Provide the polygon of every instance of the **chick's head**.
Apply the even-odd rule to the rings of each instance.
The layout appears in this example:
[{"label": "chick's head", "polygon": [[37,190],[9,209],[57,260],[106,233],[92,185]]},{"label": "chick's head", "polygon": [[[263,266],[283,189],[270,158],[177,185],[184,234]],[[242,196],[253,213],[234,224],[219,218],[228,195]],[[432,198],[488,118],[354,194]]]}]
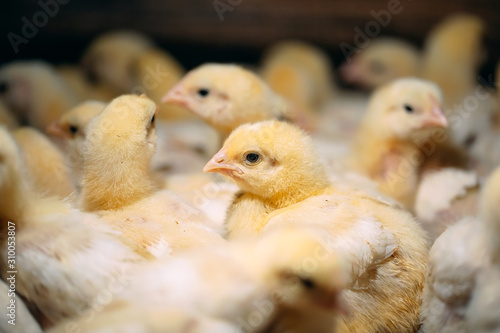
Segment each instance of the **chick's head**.
[{"label": "chick's head", "polygon": [[67,139],[73,139],[77,137],[84,138],[86,134],[87,127],[91,120],[101,112],[106,107],[106,103],[100,101],[90,100],[82,103],[67,112],[57,121],[53,123],[47,128],[47,133]]},{"label": "chick's head", "polygon": [[320,237],[318,233],[303,227],[280,227],[264,233],[255,249],[255,255],[259,257],[264,268],[263,272],[268,284],[272,289],[272,295],[276,303],[289,307],[299,309],[321,309],[330,311],[335,310],[347,311],[342,299],[342,291],[346,284],[346,274],[343,261]]},{"label": "chick's head", "polygon": [[298,199],[302,199],[312,192],[324,188],[329,185],[324,167],[320,161],[311,138],[298,128],[291,124],[274,120],[242,125],[231,134],[225,142],[222,149],[208,162],[203,171],[220,173],[237,183],[244,190],[266,199],[277,199],[281,197],[294,197]]},{"label": "chick's head", "polygon": [[406,140],[417,140],[426,139],[430,135],[438,128],[447,128],[448,122],[441,108],[442,102],[442,95],[438,86],[428,81],[412,78],[403,78],[394,81],[378,89],[371,98],[367,114],[365,118],[365,125],[376,129],[381,136],[391,137],[395,139]]},{"label": "chick's head", "polygon": [[156,104],[144,95],[140,96],[134,95],[124,95],[115,99],[105,107],[103,111],[90,122],[87,132],[86,147],[86,159],[100,156],[99,152],[101,152],[109,158],[116,156],[121,159],[133,158],[131,159],[143,158],[148,162],[156,150],[156,137],[155,120],[157,112],[157,108]]},{"label": "chick's head", "polygon": [[235,128],[241,124],[269,119],[266,115],[267,110],[251,107],[267,97],[271,99],[271,91],[257,76],[237,65],[205,64],[191,71],[171,90],[163,97],[162,102],[171,104],[179,105],[189,110],[220,131],[228,134]]}]

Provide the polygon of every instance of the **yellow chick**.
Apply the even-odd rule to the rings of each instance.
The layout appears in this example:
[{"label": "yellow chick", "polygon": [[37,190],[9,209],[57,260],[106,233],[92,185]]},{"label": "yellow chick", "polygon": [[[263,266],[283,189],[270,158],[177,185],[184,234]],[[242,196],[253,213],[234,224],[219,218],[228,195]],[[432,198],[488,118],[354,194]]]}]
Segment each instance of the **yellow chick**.
[{"label": "yellow chick", "polygon": [[[12,113],[2,101],[0,101],[0,125],[6,126],[9,129],[13,129],[17,127],[18,127],[18,122],[17,120]],[[6,89],[6,85],[2,87],[0,84],[0,92],[4,89]]]},{"label": "yellow chick", "polygon": [[388,38],[380,38],[371,41],[369,45],[362,49],[358,54],[354,55],[350,58],[349,63],[345,63],[341,66],[340,71],[341,76],[345,83],[359,85],[368,89],[375,89],[392,81],[399,78],[419,75],[420,71],[421,54],[414,46],[404,40]]},{"label": "yellow chick", "polygon": [[263,78],[275,92],[291,101],[295,104],[312,111],[320,111],[331,98],[335,90],[333,79],[332,80],[333,69],[330,63],[328,55],[314,45],[299,41],[283,41],[274,45],[268,50],[265,53],[262,65],[261,74]]},{"label": "yellow chick", "polygon": [[[423,295],[422,312],[423,329],[427,332],[488,332],[488,327],[492,332],[498,329],[500,323],[498,319],[498,307],[493,306],[498,303],[499,282],[495,278],[500,267],[500,204],[500,168],[497,168],[488,179],[482,191],[480,199],[480,212],[478,217],[469,217],[448,228],[434,243],[430,251],[426,282]],[[488,295],[486,291],[492,293]]]},{"label": "yellow chick", "polygon": [[131,93],[136,83],[132,75],[137,57],[153,47],[153,41],[146,36],[136,32],[130,31],[112,31],[101,35],[94,40],[88,47],[83,56],[81,62],[86,71],[101,85],[113,90],[115,96],[125,93]]},{"label": "yellow chick", "polygon": [[55,145],[44,135],[35,129],[27,127],[23,127],[13,131],[12,134],[18,145],[26,165],[28,179],[32,182],[36,190],[48,196],[56,196],[60,198],[65,198],[75,191],[75,187],[73,183],[69,167],[66,158],[56,145]]},{"label": "yellow chick", "polygon": [[43,62],[37,61],[20,61],[7,64],[0,68],[0,99],[13,113],[22,125],[30,125],[42,131],[50,124],[55,121],[66,111],[76,104],[77,100],[71,91],[66,87],[64,83],[51,66]]},{"label": "yellow chick", "polygon": [[[0,128],[0,218],[1,267],[10,267],[1,271],[2,278],[6,281],[15,274],[15,291],[39,310],[47,320],[49,325],[80,314],[93,305],[103,292],[126,282],[127,270],[133,265],[144,260],[137,252],[136,248],[119,240],[115,232],[105,229],[97,218],[72,209],[64,202],[58,199],[41,197],[32,189],[27,181],[23,162],[18,148],[13,139],[4,128]],[[11,261],[12,254],[7,245],[13,245],[11,236],[15,238],[15,259]]]},{"label": "yellow chick", "polygon": [[393,207],[363,193],[337,189],[330,184],[323,165],[317,155],[312,140],[302,131],[292,125],[277,121],[267,121],[259,123],[243,125],[234,131],[225,142],[223,148],[205,165],[204,172],[219,172],[234,182],[243,190],[236,197],[228,212],[226,223],[229,238],[245,237],[261,233],[272,225],[285,224],[290,221],[304,228],[309,226],[338,243],[337,253],[343,253],[348,265],[350,283],[346,297],[351,313],[351,317],[341,317],[339,332],[414,332],[419,325],[418,318],[419,299],[423,283],[428,246],[425,233],[407,212]]},{"label": "yellow chick", "polygon": [[116,230],[135,243],[159,257],[180,249],[222,242],[222,238],[208,227],[213,222],[199,210],[168,191],[157,191],[157,185],[149,167],[152,156],[156,148],[156,133],[155,126],[157,111],[157,105],[145,96],[125,95],[115,99],[89,124],[84,149],[84,168],[80,201],[80,206],[84,211],[95,212],[104,219]]},{"label": "yellow chick", "polygon": [[47,128],[47,132],[55,137],[62,138],[66,144],[66,159],[75,179],[75,183],[79,185],[82,174],[84,162],[83,155],[83,146],[86,138],[88,125],[92,119],[105,109],[106,103],[100,101],[90,100],[80,103],[68,111],[59,119],[53,123]]},{"label": "yellow chick", "polygon": [[409,209],[413,209],[416,191],[419,183],[421,169],[436,151],[436,147],[447,141],[447,133],[439,130],[448,126],[448,122],[441,108],[442,102],[441,92],[437,86],[430,82],[414,78],[403,78],[390,83],[378,89],[371,98],[365,115],[356,135],[352,150],[352,155],[349,162],[352,167],[378,182],[380,191],[391,196],[403,204]]},{"label": "yellow chick", "polygon": [[237,65],[215,64],[205,64],[191,71],[171,90],[161,99],[165,103],[182,106],[197,115],[220,132],[223,137],[227,137],[233,129],[242,124],[271,119],[275,118],[284,119],[305,123],[305,117],[288,102],[280,96],[273,92],[267,84],[255,74]]},{"label": "yellow chick", "polygon": [[[130,277],[130,282],[126,290],[116,296],[115,300],[99,313],[95,322],[85,323],[84,318],[78,321],[96,330],[115,327],[130,319],[118,318],[115,312],[130,308],[145,309],[147,314],[152,313],[169,315],[174,308],[181,313],[179,318],[161,323],[157,318],[148,323],[145,318],[131,317],[141,326],[154,324],[162,327],[164,332],[184,319],[187,314],[196,315],[191,320],[194,329],[203,318],[233,327],[233,331],[256,332],[283,332],[291,330],[302,333],[313,332],[335,332],[335,311],[342,310],[342,291],[344,284],[343,267],[339,257],[324,246],[316,235],[307,231],[290,228],[281,228],[260,238],[225,244],[221,246],[189,251],[139,267]],[[295,327],[287,319],[297,319]],[[310,261],[315,262],[313,267],[307,266]]]}]

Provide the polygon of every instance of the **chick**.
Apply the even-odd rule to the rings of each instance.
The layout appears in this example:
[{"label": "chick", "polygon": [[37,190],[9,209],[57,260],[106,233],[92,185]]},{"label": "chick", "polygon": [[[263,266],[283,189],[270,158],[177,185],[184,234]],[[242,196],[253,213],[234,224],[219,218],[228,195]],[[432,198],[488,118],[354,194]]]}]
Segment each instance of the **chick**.
[{"label": "chick", "polygon": [[251,72],[236,65],[214,64],[205,64],[191,71],[171,90],[161,99],[164,103],[179,105],[194,113],[216,129],[224,138],[228,136],[232,130],[242,124],[277,118],[289,119],[306,125],[306,117],[297,110],[287,101],[272,91],[267,84]]},{"label": "chick", "polygon": [[357,54],[351,57],[348,63],[344,63],[339,70],[342,78],[346,83],[358,85],[368,89],[375,89],[392,81],[399,78],[419,75],[420,71],[421,54],[413,45],[403,40],[388,38],[380,38],[374,40]]},{"label": "chick", "polygon": [[[303,228],[310,226],[337,242],[348,263],[351,284],[346,295],[347,303],[351,310],[351,317],[340,319],[340,332],[372,332],[387,331],[391,332],[414,331],[418,326],[419,299],[423,282],[428,245],[424,232],[408,213],[388,205],[366,194],[353,191],[344,191],[331,186],[324,168],[316,153],[311,138],[293,125],[275,121],[267,121],[259,123],[243,125],[233,132],[226,141],[223,147],[205,166],[204,172],[218,172],[235,182],[243,190],[236,197],[228,212],[226,223],[229,238],[246,237],[253,234],[260,234],[278,219],[284,224],[291,220]],[[362,238],[357,234],[364,229]]]},{"label": "chick", "polygon": [[55,121],[66,111],[77,103],[76,96],[66,87],[64,83],[51,66],[41,61],[19,61],[4,65],[0,69],[0,99],[13,113],[22,125],[29,125],[43,131],[50,124]]},{"label": "chick", "polygon": [[[430,251],[426,282],[423,295],[422,312],[423,327],[426,332],[474,332],[478,329],[485,329],[498,312],[498,308],[492,307],[491,298],[484,295],[485,291],[497,292],[496,299],[498,300],[499,280],[490,280],[498,269],[500,261],[499,251],[500,247],[499,237],[500,233],[500,194],[498,190],[500,182],[500,167],[489,178],[481,194],[479,218],[469,217],[450,227],[436,240]],[[476,327],[469,331],[467,327],[467,317],[472,318],[471,327]],[[495,326],[498,331],[498,319]]]},{"label": "chick", "polygon": [[[334,332],[335,310],[342,310],[341,295],[344,283],[343,267],[338,255],[326,248],[316,235],[308,231],[291,228],[281,228],[273,232],[269,232],[261,238],[229,243],[216,247],[187,251],[181,254],[139,267],[131,277],[130,284],[126,290],[117,296],[116,300],[97,315],[97,322],[100,329],[112,327],[124,319],[109,317],[118,308],[131,305],[136,308],[146,309],[146,313],[153,310],[159,315],[164,311],[168,314],[174,308],[178,311],[194,314],[199,318],[205,318],[220,322],[244,332],[283,332],[291,329],[295,332]],[[293,313],[302,320],[301,326],[291,327],[285,326],[285,313]],[[160,323],[156,320],[152,322],[163,326],[163,332],[178,321]],[[312,268],[306,263],[312,259],[316,265]],[[145,319],[138,319],[145,325]]]},{"label": "chick", "polygon": [[84,162],[83,155],[83,146],[87,133],[87,129],[88,125],[92,119],[105,109],[106,103],[94,100],[90,100],[79,104],[65,113],[62,117],[50,125],[47,129],[48,134],[64,139],[67,145],[66,148],[66,159],[72,171],[75,183],[79,185],[82,174]]},{"label": "chick", "polygon": [[[67,204],[55,198],[40,197],[31,187],[27,181],[23,162],[18,148],[13,139],[4,128],[0,128],[0,217],[0,237],[1,265],[17,272],[9,274],[7,269],[3,269],[1,273],[4,280],[11,274],[15,274],[16,292],[34,305],[46,318],[49,324],[53,324],[63,319],[78,315],[98,301],[101,293],[126,282],[126,272],[131,266],[144,260],[136,251],[135,247],[122,242],[115,233],[102,227],[102,222],[94,217],[71,209]],[[13,233],[15,237],[15,262],[9,261],[7,242],[12,242]]]},{"label": "chick", "polygon": [[313,45],[298,41],[283,41],[274,45],[266,51],[263,60],[261,74],[264,80],[268,83],[272,90],[291,101],[295,104],[316,112],[320,111],[331,98],[335,90],[334,83],[332,78],[333,70],[328,57],[323,51]]},{"label": "chick", "polygon": [[222,242],[222,238],[208,227],[214,223],[199,210],[167,190],[157,191],[158,187],[149,167],[151,159],[156,147],[156,132],[155,127],[157,108],[154,102],[144,96],[124,95],[115,99],[89,124],[84,149],[84,169],[80,202],[82,210],[98,214],[125,237],[159,257],[187,247],[198,246]]},{"label": "chick", "polygon": [[71,175],[66,158],[56,145],[55,145],[44,135],[35,129],[27,127],[23,127],[13,131],[12,134],[19,147],[26,166],[28,179],[32,182],[37,191],[49,196],[56,196],[60,198],[65,198],[75,191],[75,187]]},{"label": "chick", "polygon": [[436,147],[446,141],[446,133],[439,132],[440,128],[448,127],[448,122],[441,109],[442,99],[440,89],[431,82],[413,78],[402,78],[380,88],[373,94],[362,122],[354,141],[350,163],[354,168],[378,182],[380,190],[396,199],[409,209],[413,209],[415,195],[419,182],[421,170],[426,160],[430,159]]},{"label": "chick", "polygon": [[133,67],[137,57],[153,47],[153,41],[146,36],[136,32],[128,31],[112,31],[101,35],[94,40],[88,47],[83,56],[81,61],[83,66],[90,76],[94,78],[97,83],[113,91],[115,96],[125,93],[131,93],[136,83],[132,74],[134,70]]}]

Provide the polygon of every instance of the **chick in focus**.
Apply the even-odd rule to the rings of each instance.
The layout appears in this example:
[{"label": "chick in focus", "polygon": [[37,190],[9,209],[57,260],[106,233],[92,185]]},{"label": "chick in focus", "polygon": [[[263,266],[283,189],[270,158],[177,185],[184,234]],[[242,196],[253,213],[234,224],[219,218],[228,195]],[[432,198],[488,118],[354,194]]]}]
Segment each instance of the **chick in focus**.
[{"label": "chick in focus", "polygon": [[341,66],[340,71],[341,76],[346,83],[358,85],[368,89],[375,89],[392,81],[399,78],[413,76],[417,76],[420,72],[421,53],[412,45],[403,40],[387,38],[380,38],[374,40],[346,63]]},{"label": "chick in focus", "polygon": [[251,72],[236,65],[212,64],[205,64],[191,71],[171,90],[165,95],[162,101],[168,104],[179,105],[194,113],[216,129],[224,138],[228,136],[232,130],[242,124],[271,119],[287,119],[307,125],[306,116],[302,114],[283,98],[272,91],[264,81]]},{"label": "chick in focus", "polygon": [[47,196],[56,196],[62,199],[67,197],[76,190],[74,186],[68,162],[62,151],[44,135],[35,129],[27,127],[22,127],[13,131],[12,134],[21,152],[27,171],[27,176],[37,191]]},{"label": "chick in focus", "polygon": [[32,126],[43,132],[47,126],[58,119],[64,112],[68,110],[77,103],[77,98],[64,83],[53,68],[46,63],[39,61],[19,61],[4,65],[0,69],[0,100],[8,107],[18,120],[21,125],[27,125]]},{"label": "chick in focus", "polygon": [[393,207],[361,192],[350,190],[340,190],[331,185],[324,168],[317,155],[311,138],[293,125],[277,121],[268,121],[259,123],[243,125],[234,131],[225,142],[223,148],[205,165],[204,172],[218,172],[237,184],[242,191],[236,197],[228,212],[226,224],[229,239],[261,234],[273,225],[285,225],[292,224],[305,228],[312,228],[326,237],[333,238],[337,253],[341,253],[347,262],[349,287],[345,297],[352,316],[340,318],[340,332],[359,331],[368,332],[389,331],[393,332],[414,331],[418,326],[419,299],[423,283],[428,245],[424,232],[408,213]]},{"label": "chick in focus", "polygon": [[321,111],[326,104],[330,100],[336,89],[332,78],[333,70],[328,57],[322,50],[313,45],[298,41],[283,41],[274,45],[268,50],[265,53],[262,64],[261,75],[271,89],[288,100],[305,109],[317,112]]},{"label": "chick in focus", "polygon": [[[500,231],[500,194],[499,190],[500,178],[500,169],[498,169],[490,176],[481,194],[480,207],[480,213],[478,217],[469,217],[448,228],[435,242],[430,251],[426,282],[423,295],[422,312],[423,329],[427,332],[475,332],[489,329],[498,330],[500,323],[498,319],[498,308],[493,306],[498,298],[498,293],[500,285],[494,278],[499,269]],[[485,294],[486,289],[491,292],[490,296]]]},{"label": "chick in focus", "polygon": [[222,242],[222,238],[209,227],[213,222],[199,210],[167,190],[159,191],[149,166],[156,147],[156,133],[155,126],[157,107],[154,102],[144,96],[124,95],[115,99],[89,124],[84,149],[84,168],[80,201],[80,206],[84,211],[95,212],[126,238],[158,257],[168,254],[180,249]]}]

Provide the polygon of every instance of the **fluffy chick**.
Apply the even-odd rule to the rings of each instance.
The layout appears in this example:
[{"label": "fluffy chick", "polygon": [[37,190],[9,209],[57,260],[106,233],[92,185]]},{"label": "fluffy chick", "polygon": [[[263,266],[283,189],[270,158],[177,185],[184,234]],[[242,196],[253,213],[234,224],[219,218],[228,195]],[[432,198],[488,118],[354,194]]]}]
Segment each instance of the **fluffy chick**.
[{"label": "fluffy chick", "polygon": [[153,47],[153,41],[146,36],[136,32],[130,31],[111,31],[97,37],[88,47],[83,56],[81,61],[83,66],[90,76],[94,78],[97,83],[113,90],[116,96],[125,93],[130,93],[136,84],[133,74],[133,67],[137,57]]},{"label": "fluffy chick", "polygon": [[[229,210],[226,225],[229,238],[243,237],[254,234],[260,234],[273,220],[280,219],[284,224],[293,219],[303,227],[313,226],[336,241],[343,239],[347,242],[340,245],[352,270],[350,274],[352,283],[346,296],[352,316],[340,320],[340,331],[372,332],[385,331],[393,332],[414,331],[418,326],[419,298],[423,283],[427,250],[428,246],[425,234],[409,213],[390,206],[370,196],[353,191],[343,191],[332,186],[329,181],[324,168],[317,155],[311,138],[293,125],[275,121],[268,121],[259,123],[243,125],[233,132],[224,144],[223,148],[207,163],[204,172],[219,172],[235,182],[242,190]],[[367,238],[357,238],[357,230],[370,230]],[[354,220],[364,225],[358,229]]]},{"label": "fluffy chick", "polygon": [[0,98],[13,113],[17,118],[21,124],[32,126],[42,131],[50,124],[55,121],[66,111],[77,103],[77,99],[64,83],[51,66],[41,61],[20,61],[7,64],[0,68]]},{"label": "fluffy chick", "polygon": [[[492,303],[491,297],[484,297],[485,290],[496,291],[496,300],[499,288],[498,280],[491,280],[500,266],[500,244],[499,240],[500,230],[500,195],[499,191],[500,177],[500,167],[489,178],[481,194],[480,213],[478,218],[469,217],[450,227],[436,240],[430,251],[426,282],[423,295],[422,312],[422,318],[425,332],[469,332],[467,318],[471,319],[472,331],[489,328],[490,321],[498,312],[498,308],[490,307]],[[492,327],[498,329],[498,318]]]},{"label": "fluffy chick", "polygon": [[80,205],[84,211],[95,212],[126,237],[155,255],[161,256],[183,248],[222,242],[222,238],[208,227],[213,222],[199,210],[168,191],[157,191],[157,185],[149,167],[151,159],[156,147],[155,119],[157,112],[157,105],[145,96],[125,95],[115,99],[89,124],[84,149],[84,159],[85,163],[80,201]]},{"label": "fluffy chick", "polygon": [[[19,150],[11,136],[4,129],[0,128],[0,201],[0,227],[1,259],[2,267],[8,267],[7,242],[13,241],[7,237],[15,235],[16,251],[15,265],[16,277],[16,292],[33,305],[45,316],[49,323],[55,323],[65,318],[75,316],[89,308],[95,303],[101,293],[115,285],[117,280],[122,281],[128,268],[132,265],[143,260],[136,252],[134,247],[130,247],[117,238],[116,234],[102,228],[102,222],[89,215],[73,210],[65,203],[55,198],[44,198],[37,195],[27,182],[23,163]],[[9,275],[6,270],[2,270],[2,278],[6,279]],[[91,222],[96,228],[88,227]]]},{"label": "fluffy chick", "polygon": [[442,100],[441,93],[438,87],[430,82],[414,78],[403,78],[390,83],[380,88],[373,94],[362,122],[354,141],[350,163],[352,167],[378,182],[380,191],[391,196],[403,204],[409,209],[413,209],[415,197],[422,169],[425,163],[431,159],[436,152],[436,147],[446,142],[447,134],[442,129],[448,127],[448,122],[441,108]]},{"label": "fluffy chick", "polygon": [[[217,247],[193,250],[140,267],[131,277],[129,286],[114,301],[96,316],[98,328],[107,328],[117,324],[116,319],[108,315],[125,305],[146,309],[146,313],[153,310],[157,313],[170,313],[172,308],[198,317],[220,322],[246,332],[282,332],[289,328],[296,332],[334,332],[335,310],[341,308],[341,292],[344,284],[343,269],[338,256],[324,248],[318,237],[307,231],[290,228],[281,229],[271,232],[261,238],[225,244]],[[281,327],[283,310],[293,309],[302,320],[302,327]],[[156,320],[152,322],[163,326],[163,332],[178,320],[161,324]],[[318,264],[313,268],[307,266],[306,261],[312,259]],[[303,314],[317,313],[309,317]],[[88,326],[95,326],[94,322]]]},{"label": "fluffy chick", "polygon": [[261,74],[263,78],[275,92],[291,101],[295,104],[316,112],[321,110],[331,98],[335,90],[334,84],[332,76],[333,70],[328,57],[323,51],[316,46],[299,41],[283,41],[274,45],[265,53],[262,65]]},{"label": "fluffy chick", "polygon": [[217,64],[205,64],[191,71],[171,90],[165,95],[162,101],[165,103],[182,106],[197,115],[220,132],[223,137],[227,137],[232,130],[242,124],[277,118],[282,118],[304,123],[306,122],[305,117],[288,102],[271,90],[267,84],[255,74],[237,65]]},{"label": "fluffy chick", "polygon": [[368,89],[375,89],[392,81],[399,78],[411,76],[417,76],[420,72],[421,53],[413,45],[403,40],[388,38],[380,38],[374,40],[357,54],[352,56],[348,61],[341,66],[340,71],[341,77],[346,83],[358,85]]},{"label": "fluffy chick", "polygon": [[66,158],[56,145],[55,145],[44,135],[34,128],[24,127],[13,131],[12,134],[19,147],[26,166],[28,179],[32,182],[37,191],[49,196],[56,196],[60,198],[65,198],[75,191],[75,187],[73,183],[70,171]]}]

